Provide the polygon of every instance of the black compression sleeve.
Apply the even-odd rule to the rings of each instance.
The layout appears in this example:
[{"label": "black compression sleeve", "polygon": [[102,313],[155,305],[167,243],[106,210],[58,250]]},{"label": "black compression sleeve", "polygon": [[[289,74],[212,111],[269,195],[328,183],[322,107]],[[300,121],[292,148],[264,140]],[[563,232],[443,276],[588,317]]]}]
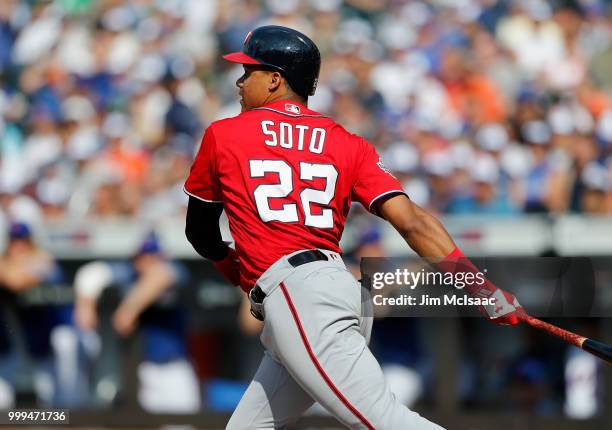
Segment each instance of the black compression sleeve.
[{"label": "black compression sleeve", "polygon": [[215,261],[221,260],[227,256],[228,248],[227,244],[222,239],[219,224],[219,219],[223,209],[223,205],[219,203],[210,203],[199,200],[193,197],[189,197],[189,200],[186,219],[186,226],[185,233],[188,240],[192,245],[196,252],[205,258]]}]

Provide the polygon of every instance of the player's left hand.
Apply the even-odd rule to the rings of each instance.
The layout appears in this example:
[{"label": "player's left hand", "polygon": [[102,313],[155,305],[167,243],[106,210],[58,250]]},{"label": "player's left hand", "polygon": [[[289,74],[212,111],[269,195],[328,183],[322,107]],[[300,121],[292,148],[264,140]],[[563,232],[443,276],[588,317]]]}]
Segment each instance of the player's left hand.
[{"label": "player's left hand", "polygon": [[222,260],[218,261],[213,261],[214,266],[232,285],[237,286],[240,284],[240,268],[238,256],[236,252],[232,247],[228,247],[228,253],[226,257]]},{"label": "player's left hand", "polygon": [[519,315],[525,312],[515,296],[501,289],[497,288],[490,297],[495,299],[495,305],[490,305],[482,306],[482,310],[489,318],[492,323],[503,325],[516,325],[520,322]]}]

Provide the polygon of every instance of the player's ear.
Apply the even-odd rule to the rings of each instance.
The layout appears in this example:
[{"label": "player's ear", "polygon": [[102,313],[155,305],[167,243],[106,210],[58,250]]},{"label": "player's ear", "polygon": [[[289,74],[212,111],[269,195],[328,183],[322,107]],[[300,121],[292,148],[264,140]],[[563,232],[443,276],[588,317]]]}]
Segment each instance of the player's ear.
[{"label": "player's ear", "polygon": [[282,84],[282,75],[278,72],[275,71],[270,73],[269,80],[269,91],[272,92],[277,90]]}]

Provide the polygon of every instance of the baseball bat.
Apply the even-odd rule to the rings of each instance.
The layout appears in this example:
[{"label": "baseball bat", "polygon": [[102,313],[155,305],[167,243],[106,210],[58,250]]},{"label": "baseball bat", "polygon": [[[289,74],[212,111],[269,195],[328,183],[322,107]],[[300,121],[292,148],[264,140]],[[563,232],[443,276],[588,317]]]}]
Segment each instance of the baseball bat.
[{"label": "baseball bat", "polygon": [[563,329],[556,326],[540,320],[525,313],[518,314],[519,319],[532,327],[541,330],[558,337],[566,342],[571,344],[600,358],[609,364],[612,364],[612,346],[606,344],[571,332]]}]

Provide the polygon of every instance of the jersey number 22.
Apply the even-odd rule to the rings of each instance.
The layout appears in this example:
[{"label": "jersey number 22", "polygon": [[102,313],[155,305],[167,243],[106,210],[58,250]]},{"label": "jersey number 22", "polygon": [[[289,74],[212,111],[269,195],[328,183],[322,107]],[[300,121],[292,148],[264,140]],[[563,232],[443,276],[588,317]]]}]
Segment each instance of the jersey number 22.
[{"label": "jersey number 22", "polygon": [[[290,223],[299,221],[297,204],[293,203],[283,204],[281,209],[270,209],[269,198],[285,198],[294,190],[292,167],[283,160],[250,160],[250,177],[255,178],[262,178],[268,173],[277,173],[280,182],[272,184],[261,184],[253,191],[257,208],[260,217],[264,222],[275,221]],[[299,167],[299,180],[308,181],[317,178],[325,179],[325,190],[305,187],[300,193],[300,200],[304,216],[304,224],[309,227],[324,228],[332,228],[334,223],[332,208],[323,208],[320,214],[313,214],[311,204],[317,204],[323,206],[329,205],[335,194],[335,190],[338,174],[334,166],[330,164],[321,164],[300,162]]]}]

